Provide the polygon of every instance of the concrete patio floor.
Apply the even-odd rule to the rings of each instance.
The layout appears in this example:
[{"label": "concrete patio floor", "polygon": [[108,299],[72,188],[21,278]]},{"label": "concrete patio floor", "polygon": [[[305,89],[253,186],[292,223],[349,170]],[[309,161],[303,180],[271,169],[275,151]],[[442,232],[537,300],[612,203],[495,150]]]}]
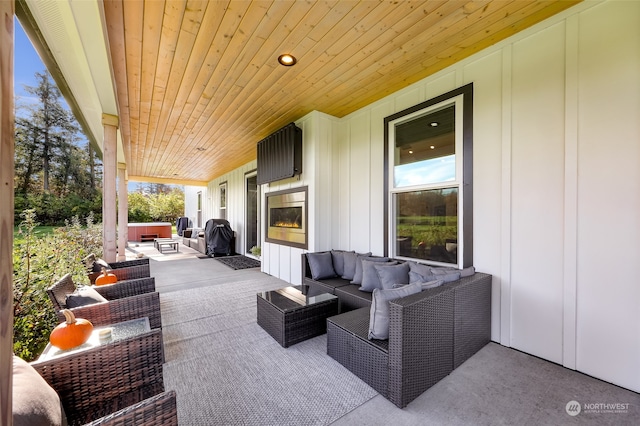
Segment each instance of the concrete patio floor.
[{"label": "concrete patio floor", "polygon": [[[336,421],[333,425],[562,425],[640,425],[640,394],[625,389],[510,348],[492,342],[448,376],[432,387],[403,409],[399,409],[384,398],[378,395]],[[150,258],[151,273],[156,279],[157,290],[161,293],[251,279],[259,280],[267,277],[258,268],[235,271],[216,261],[198,259],[198,252],[181,244],[178,252],[159,253],[151,243],[131,243],[126,255],[130,259],[141,253]],[[571,416],[567,408],[573,401],[579,402],[582,411],[577,415]],[[283,281],[283,288],[289,284]]]}]

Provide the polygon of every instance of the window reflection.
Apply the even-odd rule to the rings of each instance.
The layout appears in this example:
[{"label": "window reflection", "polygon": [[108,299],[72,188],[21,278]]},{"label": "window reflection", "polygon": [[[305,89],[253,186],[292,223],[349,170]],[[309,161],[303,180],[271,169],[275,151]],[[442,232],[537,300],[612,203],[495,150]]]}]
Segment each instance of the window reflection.
[{"label": "window reflection", "polygon": [[452,181],[456,180],[455,132],[455,106],[452,105],[395,126],[395,153],[394,184],[395,188]]},{"label": "window reflection", "polygon": [[396,252],[398,256],[448,263],[457,264],[458,208],[458,188],[453,188],[416,191],[395,194],[396,212],[396,239],[397,243]]}]

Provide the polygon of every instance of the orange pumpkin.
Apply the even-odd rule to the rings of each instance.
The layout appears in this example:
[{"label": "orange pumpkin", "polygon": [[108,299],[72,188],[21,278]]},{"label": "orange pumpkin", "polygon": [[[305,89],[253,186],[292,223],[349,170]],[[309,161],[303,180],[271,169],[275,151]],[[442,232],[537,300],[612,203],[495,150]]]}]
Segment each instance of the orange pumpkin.
[{"label": "orange pumpkin", "polygon": [[68,309],[64,309],[60,311],[64,314],[66,321],[55,327],[50,336],[50,344],[63,350],[71,349],[81,345],[89,339],[93,330],[93,326],[89,320],[74,317],[76,316]]},{"label": "orange pumpkin", "polygon": [[115,274],[109,273],[103,266],[101,275],[98,276],[95,281],[95,285],[97,286],[116,283],[117,282],[117,278]]}]

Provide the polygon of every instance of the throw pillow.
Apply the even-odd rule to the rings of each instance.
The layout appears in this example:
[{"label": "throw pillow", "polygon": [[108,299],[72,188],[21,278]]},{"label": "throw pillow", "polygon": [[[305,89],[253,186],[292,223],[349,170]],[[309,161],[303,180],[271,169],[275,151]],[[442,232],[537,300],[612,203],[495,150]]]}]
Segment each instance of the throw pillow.
[{"label": "throw pillow", "polygon": [[370,323],[368,335],[368,339],[388,339],[389,335],[389,326],[390,322],[389,315],[389,302],[393,300],[421,292],[422,289],[419,283],[406,285],[400,288],[390,289],[374,289],[372,296],[372,302],[370,310]]},{"label": "throw pillow", "polygon": [[329,252],[321,252],[317,253],[308,253],[307,256],[308,261],[312,276],[313,280],[319,280],[321,279],[335,277],[336,275],[333,265],[332,260],[332,254]]},{"label": "throw pillow", "polygon": [[111,268],[108,263],[104,260],[100,258],[98,258],[93,263],[91,271],[94,272],[101,272],[103,267],[108,269],[112,269]]},{"label": "throw pillow", "polygon": [[106,302],[107,300],[94,289],[88,286],[83,286],[75,290],[74,293],[67,295],[66,302],[66,308],[72,308],[89,305],[97,303]]},{"label": "throw pillow", "polygon": [[383,289],[393,288],[397,284],[409,284],[409,274],[410,266],[406,262],[387,267],[378,267],[382,265],[374,265],[374,268]]},{"label": "throw pillow", "polygon": [[384,257],[378,257],[365,256],[359,257],[356,261],[356,266],[354,276],[350,284],[362,284],[363,278],[363,261],[378,262],[388,262],[390,258]]},{"label": "throw pillow", "polygon": [[358,256],[362,256],[366,257],[371,256],[371,252],[361,254],[353,252],[343,252],[344,264],[344,269],[343,273],[342,278],[350,281],[354,279],[356,265],[356,261],[358,258]]},{"label": "throw pillow", "polygon": [[409,282],[426,281],[434,280],[435,278],[431,267],[427,265],[421,264],[414,262],[408,262],[410,267],[409,278]]},{"label": "throw pillow", "polygon": [[332,250],[331,252],[333,264],[334,269],[337,276],[341,277],[344,273],[344,253],[346,252],[339,250]]},{"label": "throw pillow", "polygon": [[13,393],[12,400],[13,426],[47,425],[61,425],[66,424],[66,421],[59,397],[55,391],[34,368],[25,361],[13,354]]},{"label": "throw pillow", "polygon": [[390,267],[399,263],[396,261],[384,261],[379,259],[388,259],[386,258],[367,258],[361,260],[362,268],[362,275],[361,286],[359,290],[367,292],[372,292],[375,288],[382,289],[383,287],[377,272],[376,271],[376,267],[378,266],[382,268]]}]

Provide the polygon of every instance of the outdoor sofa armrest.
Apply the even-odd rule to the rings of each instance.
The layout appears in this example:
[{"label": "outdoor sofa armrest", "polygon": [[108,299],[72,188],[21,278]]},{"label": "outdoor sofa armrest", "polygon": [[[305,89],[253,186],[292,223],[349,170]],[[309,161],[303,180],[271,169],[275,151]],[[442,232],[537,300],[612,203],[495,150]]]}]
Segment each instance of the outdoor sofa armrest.
[{"label": "outdoor sofa armrest", "polygon": [[[103,326],[139,318],[148,317],[151,329],[161,328],[162,324],[161,317],[159,293],[154,292],[135,296],[112,300],[106,302],[98,303],[70,309],[77,318],[83,318],[88,320],[95,326]],[[61,311],[56,311],[58,317],[60,321],[64,321],[65,319]]]},{"label": "outdoor sofa armrest", "polygon": [[112,269],[119,269],[131,267],[142,266],[149,266],[149,257],[128,260],[116,262],[110,262],[109,265]]},{"label": "outdoor sofa armrest", "polygon": [[[139,259],[127,261],[110,263],[110,272],[116,276],[119,281],[141,278],[151,277],[150,270],[149,261],[148,257],[143,259]],[[101,273],[99,272],[88,272],[89,281],[93,285],[96,279]]]},{"label": "outdoor sofa armrest", "polygon": [[177,415],[176,392],[172,390],[157,395],[119,411],[89,423],[85,426],[117,426],[139,424],[143,424],[146,426],[178,426]]},{"label": "outdoor sofa armrest", "polygon": [[389,400],[398,406],[403,407],[447,375],[490,341],[491,312],[491,275],[479,273],[452,283],[399,299],[390,302],[389,359]]},{"label": "outdoor sofa armrest", "polygon": [[108,300],[118,299],[157,291],[156,290],[155,283],[155,277],[145,277],[147,278],[142,278],[120,281],[113,284],[102,285],[93,287],[95,290]]},{"label": "outdoor sofa armrest", "polygon": [[69,425],[84,424],[138,403],[164,391],[163,374],[164,355],[162,334],[161,330],[153,330],[144,334],[116,342],[47,360],[32,362],[31,366],[49,383],[59,396],[65,411]]}]

